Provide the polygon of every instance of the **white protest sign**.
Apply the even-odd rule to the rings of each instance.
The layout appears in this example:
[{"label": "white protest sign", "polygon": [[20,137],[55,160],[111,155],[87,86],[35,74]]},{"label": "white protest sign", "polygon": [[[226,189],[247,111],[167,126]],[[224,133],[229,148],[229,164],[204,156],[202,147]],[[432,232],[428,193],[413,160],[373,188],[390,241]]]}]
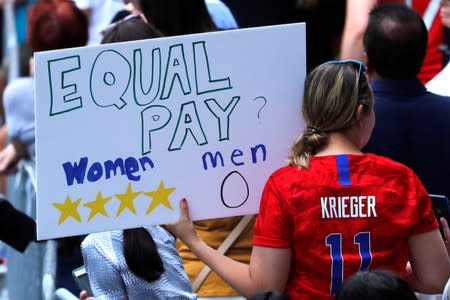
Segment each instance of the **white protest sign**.
[{"label": "white protest sign", "polygon": [[264,184],[272,172],[286,163],[290,146],[304,127],[300,110],[306,69],[304,24],[285,25],[200,34],[35,53],[37,190],[37,205],[38,239],[45,239],[110,230],[173,222],[179,216],[179,200],[185,196],[189,201],[191,216],[195,220],[256,213]]}]

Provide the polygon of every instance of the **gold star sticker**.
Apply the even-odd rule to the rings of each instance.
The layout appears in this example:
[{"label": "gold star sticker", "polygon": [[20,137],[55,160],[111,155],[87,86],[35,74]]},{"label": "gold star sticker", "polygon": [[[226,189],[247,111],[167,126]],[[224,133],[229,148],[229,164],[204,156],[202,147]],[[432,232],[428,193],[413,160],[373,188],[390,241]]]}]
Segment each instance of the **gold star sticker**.
[{"label": "gold star sticker", "polygon": [[125,208],[128,208],[132,213],[136,215],[136,210],[134,206],[134,199],[142,192],[132,192],[131,183],[129,183],[126,192],[123,194],[116,194],[115,196],[119,199],[120,203],[120,206],[117,212],[117,216],[119,216]]},{"label": "gold star sticker", "polygon": [[175,191],[176,187],[166,188],[164,186],[164,181],[161,181],[157,189],[157,190],[143,193],[145,194],[145,195],[153,198],[153,199],[146,212],[146,215],[150,214],[157,206],[161,204],[165,206],[171,210],[173,210],[173,209],[169,200],[168,197],[171,193]]},{"label": "gold star sticker", "polygon": [[61,213],[58,223],[58,225],[59,225],[65,221],[68,217],[72,217],[73,218],[77,221],[81,223],[81,219],[80,215],[77,210],[79,205],[81,201],[81,198],[79,198],[74,202],[73,203],[70,197],[71,196],[67,196],[64,202],[64,203],[53,202],[53,206],[58,209]]},{"label": "gold star sticker", "polygon": [[110,201],[113,197],[103,197],[100,191],[98,193],[95,200],[87,203],[82,206],[84,206],[91,209],[88,219],[88,223],[96,214],[101,214],[107,217],[108,217],[108,215],[105,209],[105,204]]}]

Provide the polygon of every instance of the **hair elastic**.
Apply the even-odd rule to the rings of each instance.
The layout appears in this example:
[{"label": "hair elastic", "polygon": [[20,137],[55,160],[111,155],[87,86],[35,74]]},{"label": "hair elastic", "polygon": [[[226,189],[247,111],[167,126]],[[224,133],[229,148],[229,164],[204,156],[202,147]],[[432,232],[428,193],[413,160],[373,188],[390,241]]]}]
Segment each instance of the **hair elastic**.
[{"label": "hair elastic", "polygon": [[312,126],[307,126],[306,128],[306,132],[307,131],[314,134],[320,134],[320,130]]}]

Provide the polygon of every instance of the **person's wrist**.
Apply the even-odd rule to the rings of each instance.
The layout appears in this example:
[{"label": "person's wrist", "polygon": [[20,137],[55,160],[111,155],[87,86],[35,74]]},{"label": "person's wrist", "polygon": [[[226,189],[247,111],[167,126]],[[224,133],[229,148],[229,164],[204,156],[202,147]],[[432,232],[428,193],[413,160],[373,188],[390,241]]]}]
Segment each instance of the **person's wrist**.
[{"label": "person's wrist", "polygon": [[190,249],[197,247],[202,241],[199,236],[195,233],[193,234],[188,236],[183,239],[182,240],[185,245]]}]

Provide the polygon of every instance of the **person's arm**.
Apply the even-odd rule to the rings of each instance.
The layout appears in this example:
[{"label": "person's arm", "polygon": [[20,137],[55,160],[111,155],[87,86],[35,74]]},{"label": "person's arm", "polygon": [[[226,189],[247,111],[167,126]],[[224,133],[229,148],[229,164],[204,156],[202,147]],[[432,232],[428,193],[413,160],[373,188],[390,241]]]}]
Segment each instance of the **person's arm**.
[{"label": "person's arm", "polygon": [[441,7],[440,11],[442,22],[442,23],[445,27],[450,28],[450,0],[441,0]]},{"label": "person's arm", "polygon": [[13,207],[11,203],[8,200],[0,198],[0,240],[12,247],[19,252],[24,252],[30,242],[35,241],[36,235],[36,224],[33,218],[29,217],[29,216]]},{"label": "person's arm", "polygon": [[376,5],[377,1],[375,0],[346,0],[346,12],[344,28],[342,36],[340,54],[340,59],[356,59],[365,62],[365,59],[363,43],[363,37],[368,23],[370,10]]},{"label": "person's arm", "polygon": [[440,219],[442,226],[444,234],[444,242],[449,258],[450,256],[450,240],[449,242],[450,236],[450,229],[447,220],[443,217],[440,218]]},{"label": "person's arm", "polygon": [[0,152],[0,174],[7,175],[16,172],[16,168],[17,164],[20,159],[25,159],[29,158],[28,152],[25,144],[17,139],[13,138],[10,143],[5,146]]},{"label": "person's arm", "polygon": [[202,241],[198,236],[189,215],[187,201],[183,198],[180,202],[180,217],[177,222],[167,226],[169,230],[184,242],[196,256],[206,264],[226,282],[244,296],[249,296],[261,291],[274,290],[283,291],[288,278],[291,262],[292,253],[290,248],[271,248],[254,246],[253,248],[249,265],[235,261],[221,254]]},{"label": "person's arm", "polygon": [[406,280],[415,291],[428,294],[441,294],[450,276],[450,260],[443,242],[442,238],[438,229],[435,230],[411,236],[409,239],[409,245],[410,267],[407,268]]}]

